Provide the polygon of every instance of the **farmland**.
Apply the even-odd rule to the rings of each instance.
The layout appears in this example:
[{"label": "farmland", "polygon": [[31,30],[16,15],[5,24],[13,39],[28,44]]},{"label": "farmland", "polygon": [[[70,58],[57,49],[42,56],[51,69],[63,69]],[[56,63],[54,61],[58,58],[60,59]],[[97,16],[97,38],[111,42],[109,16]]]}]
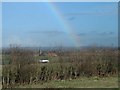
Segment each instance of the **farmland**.
[{"label": "farmland", "polygon": [[[3,55],[3,71],[2,76],[3,88],[18,87],[22,88],[23,87],[29,87],[38,88],[45,87],[43,88],[50,87],[56,87],[54,88],[64,87],[66,88],[71,87],[75,88],[76,87],[108,87],[117,87],[118,65],[118,56],[119,52],[117,49],[113,48],[93,48],[85,50],[68,50],[70,51],[64,50],[60,50],[46,51],[48,52],[52,52],[56,53],[57,56],[53,56],[41,55],[34,55],[35,52],[33,50],[29,50],[24,48],[17,47],[13,47],[9,49],[7,53],[5,52]],[[40,59],[48,59],[51,61],[48,63],[39,63],[38,60]],[[98,85],[101,84],[101,86]]]}]

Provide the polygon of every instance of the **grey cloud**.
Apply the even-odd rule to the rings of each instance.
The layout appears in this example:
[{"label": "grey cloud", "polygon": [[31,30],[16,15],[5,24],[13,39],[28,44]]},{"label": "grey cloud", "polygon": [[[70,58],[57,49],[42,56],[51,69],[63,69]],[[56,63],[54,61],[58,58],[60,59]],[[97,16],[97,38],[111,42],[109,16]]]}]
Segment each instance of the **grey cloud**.
[{"label": "grey cloud", "polygon": [[52,31],[33,31],[30,33],[34,34],[32,33],[37,34],[42,34],[50,36],[55,36],[64,34],[64,32],[55,30],[50,30]]},{"label": "grey cloud", "polygon": [[75,16],[84,15],[93,14],[93,12],[82,12],[74,13],[75,12],[71,13],[65,14],[65,16]]},{"label": "grey cloud", "polygon": [[79,33],[78,36],[87,36],[96,35],[101,36],[110,35],[114,35],[116,33],[114,32],[103,32],[91,31],[92,32],[84,33]]},{"label": "grey cloud", "polygon": [[75,17],[70,17],[69,20],[71,21],[75,19]]},{"label": "grey cloud", "polygon": [[96,34],[100,35],[107,35],[107,33],[106,32],[103,32],[99,33]]},{"label": "grey cloud", "polygon": [[64,32],[60,31],[43,31],[40,33],[52,35],[57,35],[64,34]]},{"label": "grey cloud", "polygon": [[78,36],[83,36],[87,35],[87,33],[79,33]]},{"label": "grey cloud", "polygon": [[75,12],[77,13],[73,12],[65,14],[65,16],[74,16],[87,15],[109,15],[118,14],[116,13],[111,11],[109,12]]},{"label": "grey cloud", "polygon": [[115,33],[113,32],[109,32],[110,35],[113,35]]},{"label": "grey cloud", "polygon": [[114,35],[114,32],[100,32],[102,33],[97,33],[97,35]]}]

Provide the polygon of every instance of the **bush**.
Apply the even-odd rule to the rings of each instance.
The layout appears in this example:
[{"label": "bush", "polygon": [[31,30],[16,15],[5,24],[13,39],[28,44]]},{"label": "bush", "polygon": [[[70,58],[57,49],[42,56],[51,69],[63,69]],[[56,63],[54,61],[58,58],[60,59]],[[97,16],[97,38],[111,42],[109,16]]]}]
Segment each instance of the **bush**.
[{"label": "bush", "polygon": [[8,50],[10,50],[9,57],[8,56],[4,54],[5,58],[4,56],[3,60],[5,63],[5,60],[9,60],[9,63],[3,65],[3,71],[2,80],[3,88],[14,87],[14,85],[23,84],[41,83],[46,82],[52,80],[56,80],[70,79],[74,79],[78,77],[85,76],[89,77],[94,76],[99,76],[101,77],[113,75],[117,75],[118,63],[118,54],[112,50],[110,49],[99,50],[95,51],[95,49],[90,51],[91,50],[83,51],[67,51],[58,52],[59,56],[58,57],[59,60],[54,63],[53,61],[53,64],[50,60],[50,63],[43,64],[36,61],[35,60],[34,54],[32,50],[25,49],[25,48],[16,47],[12,47]]}]

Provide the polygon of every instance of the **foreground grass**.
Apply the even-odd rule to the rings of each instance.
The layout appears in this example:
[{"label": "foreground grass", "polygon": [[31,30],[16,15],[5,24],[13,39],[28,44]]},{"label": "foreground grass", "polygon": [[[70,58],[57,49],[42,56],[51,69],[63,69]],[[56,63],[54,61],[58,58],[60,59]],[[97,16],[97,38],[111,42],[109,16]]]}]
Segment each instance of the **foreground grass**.
[{"label": "foreground grass", "polygon": [[106,77],[106,78],[92,77],[90,78],[84,77],[80,78],[71,80],[56,80],[48,82],[42,84],[38,84],[26,85],[21,85],[15,88],[118,88],[118,78],[116,77]]}]

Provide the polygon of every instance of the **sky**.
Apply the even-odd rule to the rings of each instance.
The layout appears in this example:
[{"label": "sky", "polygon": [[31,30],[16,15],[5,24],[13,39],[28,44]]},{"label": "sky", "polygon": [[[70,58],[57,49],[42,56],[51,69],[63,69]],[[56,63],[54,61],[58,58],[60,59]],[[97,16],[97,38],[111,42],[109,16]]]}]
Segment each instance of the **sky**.
[{"label": "sky", "polygon": [[118,3],[112,2],[83,2],[30,2],[3,2],[2,5],[2,45],[3,47],[7,47],[11,44],[17,44],[22,46],[33,47],[49,47],[60,46],[73,47],[88,46],[92,45],[105,46],[117,46],[118,44]]},{"label": "sky", "polygon": [[[0,15],[0,53],[2,50],[1,51],[2,46],[2,13]],[[0,12],[2,12],[2,4],[0,1]]]}]

